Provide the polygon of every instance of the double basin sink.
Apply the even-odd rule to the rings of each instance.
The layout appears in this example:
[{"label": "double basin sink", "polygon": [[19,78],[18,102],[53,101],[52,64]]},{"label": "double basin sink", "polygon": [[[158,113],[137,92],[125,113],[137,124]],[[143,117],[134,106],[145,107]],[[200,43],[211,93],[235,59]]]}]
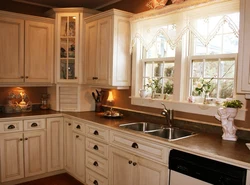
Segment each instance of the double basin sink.
[{"label": "double basin sink", "polygon": [[181,129],[174,127],[169,127],[165,128],[161,125],[147,122],[134,122],[136,123],[132,123],[122,124],[118,126],[120,127],[129,129],[146,133],[163,138],[170,140],[174,140],[181,139],[194,135],[195,133],[191,131]]}]

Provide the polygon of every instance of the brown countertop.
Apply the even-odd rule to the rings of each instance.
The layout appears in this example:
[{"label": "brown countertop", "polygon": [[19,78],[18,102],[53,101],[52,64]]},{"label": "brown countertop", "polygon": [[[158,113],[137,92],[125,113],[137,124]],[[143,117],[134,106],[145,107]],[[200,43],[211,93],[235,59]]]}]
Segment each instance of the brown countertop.
[{"label": "brown countertop", "polygon": [[169,141],[166,139],[135,131],[131,131],[126,129],[119,128],[119,124],[132,122],[137,121],[145,121],[143,117],[135,118],[136,117],[116,118],[108,118],[104,117],[102,113],[88,112],[64,112],[64,113],[48,110],[43,110],[41,111],[33,111],[29,113],[11,114],[0,114],[0,118],[13,118],[27,116],[53,115],[67,115],[93,122],[109,127],[113,128],[118,129],[124,132],[133,134],[156,141],[169,147],[174,148],[209,158],[225,162],[246,168],[250,170],[250,151],[245,144],[247,142],[239,139],[235,142],[231,141],[223,141],[220,135],[206,134],[200,133],[196,135],[182,139],[173,141]]}]

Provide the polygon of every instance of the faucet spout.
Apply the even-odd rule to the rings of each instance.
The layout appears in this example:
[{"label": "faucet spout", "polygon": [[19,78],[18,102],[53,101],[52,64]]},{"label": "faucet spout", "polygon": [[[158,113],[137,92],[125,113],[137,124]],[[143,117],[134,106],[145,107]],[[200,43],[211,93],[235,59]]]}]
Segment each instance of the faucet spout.
[{"label": "faucet spout", "polygon": [[164,108],[161,113],[161,115],[165,116],[166,118],[166,124],[170,129],[172,127],[173,119],[173,110],[171,109],[167,109],[164,103],[161,102],[161,103],[164,107]]}]

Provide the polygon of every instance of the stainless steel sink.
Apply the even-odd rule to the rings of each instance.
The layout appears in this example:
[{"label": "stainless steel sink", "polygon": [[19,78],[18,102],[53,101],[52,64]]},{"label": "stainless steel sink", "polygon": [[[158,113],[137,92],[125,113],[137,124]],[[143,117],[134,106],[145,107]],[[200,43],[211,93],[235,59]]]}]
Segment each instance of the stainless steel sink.
[{"label": "stainless steel sink", "polygon": [[147,133],[152,135],[157,136],[168,139],[169,140],[175,140],[188,137],[193,135],[195,134],[194,132],[181,129],[177,128],[165,128],[157,131],[147,132]]},{"label": "stainless steel sink", "polygon": [[163,126],[162,125],[146,122],[133,122],[135,123],[131,123],[123,124],[119,125],[120,127],[129,129],[146,133],[163,138],[165,138],[169,140],[175,140],[185,138],[190,136],[195,135],[195,133],[191,131],[181,129],[173,127],[174,128],[163,128]]},{"label": "stainless steel sink", "polygon": [[120,127],[127,128],[132,130],[145,132],[152,131],[156,131],[162,129],[162,126],[161,125],[147,122],[133,122],[135,123],[131,123],[123,124],[119,125]]}]

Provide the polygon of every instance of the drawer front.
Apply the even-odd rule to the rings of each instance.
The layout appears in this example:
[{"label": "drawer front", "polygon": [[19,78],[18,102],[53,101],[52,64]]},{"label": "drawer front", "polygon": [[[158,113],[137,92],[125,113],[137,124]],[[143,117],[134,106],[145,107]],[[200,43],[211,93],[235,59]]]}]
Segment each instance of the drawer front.
[{"label": "drawer front", "polygon": [[89,138],[86,138],[86,150],[91,152],[99,156],[106,158],[108,158],[108,145]]},{"label": "drawer front", "polygon": [[126,150],[128,150],[137,154],[141,156],[145,156],[145,157],[159,161],[167,164],[168,162],[168,158],[170,149],[165,146],[162,146],[157,143],[154,142],[146,139],[142,139],[135,136],[118,132],[114,131],[111,131],[110,134],[110,143],[115,146],[120,147]]},{"label": "drawer front", "polygon": [[87,124],[86,127],[86,134],[87,136],[98,140],[104,142],[108,142],[109,134],[108,130],[105,128],[92,125]]},{"label": "drawer front", "polygon": [[86,165],[88,168],[105,177],[108,177],[108,160],[102,158],[89,152],[86,152]]},{"label": "drawer front", "polygon": [[23,121],[10,121],[8,122],[0,122],[0,133],[9,133],[14,132],[23,131]]},{"label": "drawer front", "polygon": [[86,169],[86,183],[89,185],[93,185],[91,184],[98,185],[108,185],[108,179],[92,171],[93,170]]},{"label": "drawer front", "polygon": [[73,121],[73,131],[75,131],[81,134],[84,134],[85,136],[85,124],[83,122],[77,121]]},{"label": "drawer front", "polygon": [[45,129],[46,125],[45,123],[46,123],[45,119],[35,119],[33,120],[24,120],[24,128],[25,132],[27,130],[32,130]]}]

